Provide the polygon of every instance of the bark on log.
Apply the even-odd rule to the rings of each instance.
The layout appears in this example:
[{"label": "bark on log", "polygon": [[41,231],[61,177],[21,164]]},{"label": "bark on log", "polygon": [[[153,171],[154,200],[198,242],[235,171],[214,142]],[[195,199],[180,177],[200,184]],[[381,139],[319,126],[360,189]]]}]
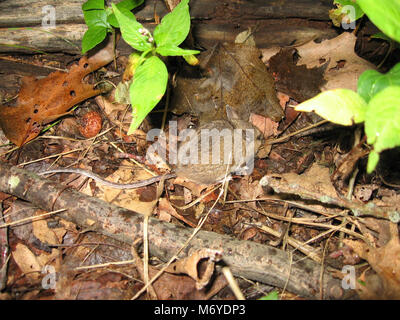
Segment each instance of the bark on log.
[{"label": "bark on log", "polygon": [[[198,20],[205,19],[209,20],[214,19],[219,19],[231,23],[236,23],[240,20],[259,19],[275,19],[292,18],[294,17],[315,20],[329,20],[329,16],[328,12],[332,7],[332,0],[322,0],[318,1],[310,0],[253,0],[231,1],[199,0],[190,0],[190,11],[192,19]],[[0,27],[24,27],[41,25],[43,18],[47,13],[43,7],[50,5],[55,8],[56,16],[56,23],[64,24],[69,23],[83,23],[83,16],[81,6],[87,0],[71,0],[67,1],[63,0],[4,0],[0,2]],[[157,0],[146,0],[144,5],[134,11],[138,21],[154,21],[154,13],[161,17],[167,13],[167,9],[163,1]],[[110,2],[119,2],[119,0],[114,0]]]},{"label": "bark on log", "polygon": [[[212,0],[192,0],[190,4],[193,21],[195,39],[203,46],[207,47],[209,43],[222,40],[232,41],[238,33],[250,27],[258,27],[255,36],[258,47],[263,48],[275,45],[286,45],[314,38],[330,38],[336,35],[336,31],[330,28],[328,12],[332,5],[330,0],[316,2],[312,0],[284,0],[276,1],[257,0],[216,2]],[[87,28],[84,22],[81,6],[86,0],[73,0],[69,1],[59,0],[48,1],[22,0],[5,0],[0,3],[0,52],[11,52],[34,53],[33,51],[22,47],[30,47],[47,52],[62,52],[79,54],[82,37]],[[147,0],[143,6],[134,11],[138,20],[150,29],[154,28],[154,13],[161,17],[168,13],[164,4],[161,0]],[[41,10],[47,5],[52,5],[55,9],[56,20],[55,28],[46,29],[41,26],[47,12]],[[132,51],[122,40],[119,49],[124,55]],[[285,19],[285,27],[282,26],[282,19]],[[26,29],[8,29],[17,27]],[[66,41],[72,42],[77,48],[72,45]]]},{"label": "bark on log", "polygon": [[[73,222],[84,228],[88,228],[123,242],[130,244],[135,240],[142,237],[143,221],[142,215],[89,196],[50,181],[28,171],[0,162],[0,191],[10,194],[30,202],[40,208],[48,211],[68,208],[66,212],[59,214],[65,219]],[[311,260],[303,259],[291,261],[288,253],[276,248],[248,241],[241,241],[227,236],[205,231],[200,231],[181,255],[187,255],[190,250],[196,250],[206,248],[221,250],[224,262],[229,266],[235,275],[280,287],[286,287],[290,291],[305,297],[314,298],[319,297],[320,281],[320,266]],[[154,218],[149,218],[149,244],[150,254],[166,261],[181,247],[191,234],[192,230],[158,220]],[[344,298],[355,293],[350,291],[343,292],[339,280],[333,278],[329,273],[325,272],[323,279],[324,294],[326,298]]]}]

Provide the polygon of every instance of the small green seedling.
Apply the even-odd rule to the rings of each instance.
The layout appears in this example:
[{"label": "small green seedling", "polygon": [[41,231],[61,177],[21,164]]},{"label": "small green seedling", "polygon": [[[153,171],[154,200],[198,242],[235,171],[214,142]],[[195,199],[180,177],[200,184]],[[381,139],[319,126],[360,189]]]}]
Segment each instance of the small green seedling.
[{"label": "small green seedling", "polygon": [[180,48],[179,45],[187,38],[190,28],[189,0],[183,0],[175,7],[173,11],[164,16],[160,24],[156,26],[153,35],[137,21],[131,10],[144,2],[141,0],[125,0],[117,4],[112,4],[111,8],[104,8],[104,0],[89,0],[83,6],[85,20],[89,28],[82,41],[82,46],[84,53],[103,41],[107,33],[113,30],[112,27],[119,27],[123,38],[135,51],[130,57],[129,61],[128,70],[133,77],[129,83],[122,83],[116,95],[122,100],[122,91],[129,91],[129,99],[132,106],[133,117],[128,134],[132,134],[142,122],[147,115],[157,104],[165,93],[168,80],[168,72],[165,64],[158,56],[183,56],[188,63],[195,64],[197,59],[193,56],[200,51]]}]

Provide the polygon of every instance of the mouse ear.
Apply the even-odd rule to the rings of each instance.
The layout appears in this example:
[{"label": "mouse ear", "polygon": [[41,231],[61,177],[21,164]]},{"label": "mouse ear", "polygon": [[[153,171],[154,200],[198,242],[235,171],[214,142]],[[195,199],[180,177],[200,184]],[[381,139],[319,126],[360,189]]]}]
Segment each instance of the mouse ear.
[{"label": "mouse ear", "polygon": [[226,106],[226,110],[227,118],[229,121],[236,120],[240,120],[240,118],[236,112],[232,107],[227,104]]}]

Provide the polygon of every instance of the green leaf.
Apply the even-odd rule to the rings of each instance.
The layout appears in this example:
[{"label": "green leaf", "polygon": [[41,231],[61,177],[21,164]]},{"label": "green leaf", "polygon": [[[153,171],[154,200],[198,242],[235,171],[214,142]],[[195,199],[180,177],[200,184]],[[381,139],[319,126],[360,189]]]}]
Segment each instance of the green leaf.
[{"label": "green leaf", "polygon": [[128,135],[133,133],[139,126],[150,111],[154,108],[164,95],[166,89],[168,78],[168,72],[164,63],[157,56],[153,56],[147,59],[146,59],[144,63],[137,67],[132,84],[130,87],[130,98],[132,106],[133,118],[130,128],[129,127]]},{"label": "green leaf", "polygon": [[[108,15],[107,22],[111,25],[116,28],[120,28],[120,26],[116,17],[114,13],[110,13],[112,14]],[[121,10],[120,8],[120,12],[126,16],[127,17],[133,20],[136,20],[134,14],[130,11],[126,9],[122,8]]]},{"label": "green leaf", "polygon": [[85,32],[85,33],[82,39],[82,54],[86,53],[88,51],[93,48],[104,40],[107,34],[107,30],[105,27],[101,26],[95,26],[90,28]]},{"label": "green leaf", "polygon": [[131,46],[135,49],[139,51],[145,51],[151,49],[152,47],[151,43],[147,41],[148,37],[141,34],[139,30],[145,28],[138,22],[137,22],[133,15],[130,17],[126,15],[117,8],[116,5],[112,4],[113,9],[116,17],[120,26],[121,31],[123,39]]},{"label": "green leaf", "polygon": [[145,0],[125,0],[116,4],[117,8],[121,10],[121,9],[125,9],[129,11],[141,5],[144,1]]},{"label": "green leaf", "polygon": [[108,29],[110,26],[107,21],[107,15],[105,10],[91,10],[89,11],[84,11],[84,18],[85,22],[89,29],[92,27],[96,27],[101,26]]},{"label": "green leaf", "polygon": [[325,91],[310,99],[296,106],[294,110],[301,111],[305,111],[309,112],[314,111],[323,118],[335,123],[342,125],[352,125],[355,123],[360,123],[364,121],[366,109],[367,105],[363,98],[353,91],[346,89],[335,89],[333,90]]},{"label": "green leaf", "polygon": [[[129,12],[133,9],[138,6],[142,4],[144,0],[125,0],[116,4],[116,6],[121,12],[127,16],[132,18],[135,19],[135,18],[132,12]],[[111,25],[116,28],[119,28],[119,24],[117,19],[116,18],[114,13],[110,13],[108,16],[107,20],[110,24]]]},{"label": "green leaf", "polygon": [[159,46],[161,47],[157,47],[156,52],[163,56],[179,56],[192,55],[200,53],[200,51],[196,50],[189,50],[180,48],[176,46]]},{"label": "green leaf", "polygon": [[117,19],[116,18],[114,13],[110,13],[112,14],[108,15],[107,20],[108,23],[115,28],[119,28],[119,24]]},{"label": "green leaf", "polygon": [[273,291],[271,292],[267,295],[260,298],[259,300],[277,300],[279,299],[278,294],[278,292],[277,291]]},{"label": "green leaf", "polygon": [[154,38],[156,43],[158,47],[165,46],[179,46],[186,38],[189,32],[190,28],[190,19],[189,8],[188,4],[189,0],[182,0],[174,9],[173,11],[164,16],[159,25],[155,28],[154,33]]},{"label": "green leaf", "polygon": [[357,0],[357,3],[375,25],[388,36],[400,43],[400,0]]},{"label": "green leaf", "polygon": [[384,150],[400,146],[400,86],[390,86],[377,93],[370,101],[368,105],[365,117],[365,132],[367,136],[367,142],[373,145],[375,152],[379,153]]},{"label": "green leaf", "polygon": [[372,97],[379,92],[389,86],[400,85],[400,63],[397,63],[391,70],[385,74],[380,73],[375,70],[366,70],[360,77],[358,81],[358,87],[357,92],[363,97],[366,102],[369,102]]},{"label": "green leaf", "polygon": [[83,11],[95,9],[103,9],[103,11],[105,7],[104,4],[104,0],[89,0],[82,5],[82,9]]},{"label": "green leaf", "polygon": [[368,159],[367,168],[367,173],[369,174],[373,172],[377,165],[379,161],[380,156],[378,155],[380,154],[373,150],[372,150],[369,155]]}]

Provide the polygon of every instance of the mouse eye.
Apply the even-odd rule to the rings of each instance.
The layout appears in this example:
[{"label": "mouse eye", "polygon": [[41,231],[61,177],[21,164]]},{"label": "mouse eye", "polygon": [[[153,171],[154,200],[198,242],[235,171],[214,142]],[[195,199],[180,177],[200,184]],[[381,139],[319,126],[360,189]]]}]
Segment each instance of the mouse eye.
[{"label": "mouse eye", "polygon": [[195,128],[195,124],[192,122],[190,122],[188,126],[189,129],[191,129]]}]

